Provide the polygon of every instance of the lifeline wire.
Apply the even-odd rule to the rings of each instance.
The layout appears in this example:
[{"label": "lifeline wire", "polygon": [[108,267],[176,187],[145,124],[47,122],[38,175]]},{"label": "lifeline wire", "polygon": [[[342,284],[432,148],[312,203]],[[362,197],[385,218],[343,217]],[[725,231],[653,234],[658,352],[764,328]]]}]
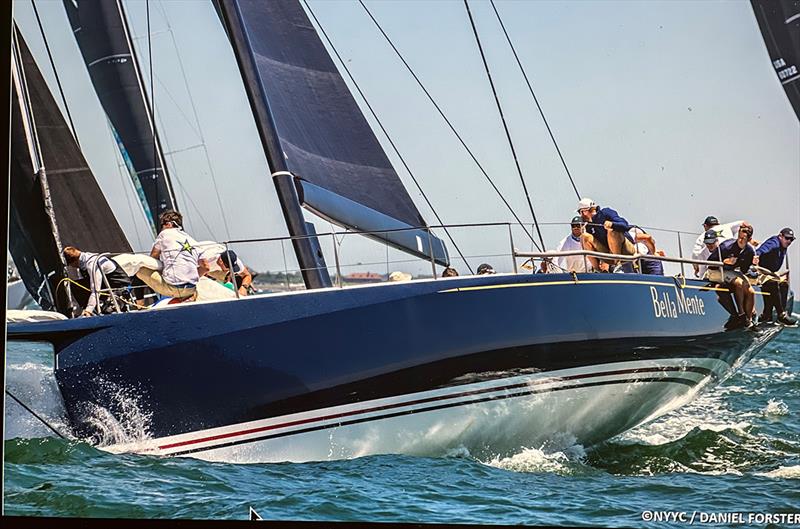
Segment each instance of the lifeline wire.
[{"label": "lifeline wire", "polygon": [[549,134],[572,186],[575,192],[577,199],[581,197],[556,140],[533,89],[525,70],[519,58],[515,48],[494,3],[494,0],[490,0],[490,2],[517,63],[524,78],[535,103]]},{"label": "lifeline wire", "polygon": [[58,73],[55,66],[54,60],[52,56],[48,41],[45,34],[35,0],[31,0],[32,5],[40,32],[42,36],[48,56],[50,64],[54,74],[59,91],[72,131],[73,136],[80,151],[80,145],[76,129],[73,122]]},{"label": "lifeline wire", "polygon": [[486,171],[469,148],[466,143],[460,135],[413,70],[366,6],[362,0],[358,1],[398,57],[428,98],[450,129],[491,185],[524,232],[537,248],[543,251],[528,231],[524,224],[492,180]]},{"label": "lifeline wire", "polygon": [[490,71],[470,8],[467,0],[464,0],[464,3],[485,70],[501,120],[521,183],[526,197],[536,230],[543,248],[545,244],[539,226],[538,222],[527,187],[518,158],[499,99]]},{"label": "lifeline wire", "polygon": [[397,147],[386,129],[383,125],[344,61],[308,3],[304,0],[303,3],[317,25],[353,84],[361,97],[365,103],[398,157],[420,192],[422,196],[445,232],[467,267],[470,271],[472,268],[456,243],[448,230],[444,225],[445,224],[435,209]]}]

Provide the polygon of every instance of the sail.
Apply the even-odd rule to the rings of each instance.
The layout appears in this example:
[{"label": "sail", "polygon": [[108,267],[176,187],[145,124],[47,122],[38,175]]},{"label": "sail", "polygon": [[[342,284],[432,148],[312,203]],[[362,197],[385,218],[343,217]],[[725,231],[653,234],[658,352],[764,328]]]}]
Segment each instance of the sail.
[{"label": "sail", "polygon": [[419,229],[386,233],[373,237],[422,258],[434,257],[441,265],[449,263],[444,243],[424,228],[426,224],[395,171],[299,2],[295,0],[260,1],[256,0],[222,0],[218,7],[224,18],[233,19],[240,27],[243,39],[231,38],[236,51],[251,58],[256,71],[246,82],[258,84],[252,91],[262,97],[268,116],[256,115],[257,120],[272,120],[267,126],[277,135],[278,152],[269,154],[282,157],[287,170],[294,176],[298,196],[303,206],[324,218],[344,227],[366,231]]},{"label": "sail", "polygon": [[[58,286],[64,275],[64,267],[59,252],[64,246],[75,246],[83,250],[95,252],[131,252],[131,247],[113,214],[21,35],[18,31],[20,74],[15,78],[12,106],[9,232],[9,248],[18,271],[28,290],[43,308],[67,311],[63,287]],[[48,215],[41,179],[45,175],[59,240],[54,234],[53,222]],[[31,137],[39,139],[32,144]]]},{"label": "sail", "polygon": [[799,120],[800,118],[800,0],[750,0],[775,71]]},{"label": "sail", "polygon": [[161,212],[171,209],[176,210],[177,206],[164,161],[161,147],[148,106],[139,70],[121,4],[116,0],[63,0],[72,29],[89,72],[91,80],[99,99],[114,130],[114,135],[125,161],[153,232],[158,232],[157,219]]}]

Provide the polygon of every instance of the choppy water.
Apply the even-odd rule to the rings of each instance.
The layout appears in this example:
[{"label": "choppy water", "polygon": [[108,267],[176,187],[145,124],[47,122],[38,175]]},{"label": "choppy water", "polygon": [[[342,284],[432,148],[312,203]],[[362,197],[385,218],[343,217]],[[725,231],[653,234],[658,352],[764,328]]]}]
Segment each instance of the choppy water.
[{"label": "choppy water", "polygon": [[[511,457],[480,461],[464,452],[438,459],[397,456],[376,456],[333,462],[236,465],[205,462],[188,458],[164,458],[108,454],[85,443],[59,439],[13,402],[6,403],[4,502],[6,515],[222,519],[246,519],[250,505],[266,519],[323,520],[650,527],[672,527],[686,524],[643,522],[642,511],[800,513],[800,329],[787,329],[734,377],[681,410],[591,450],[574,445],[555,451],[532,447]],[[8,348],[8,387],[13,393],[43,413],[58,428],[66,429],[46,349],[12,344]],[[109,424],[108,435],[117,438],[133,435],[146,424],[146,417],[133,417],[128,424]]]}]

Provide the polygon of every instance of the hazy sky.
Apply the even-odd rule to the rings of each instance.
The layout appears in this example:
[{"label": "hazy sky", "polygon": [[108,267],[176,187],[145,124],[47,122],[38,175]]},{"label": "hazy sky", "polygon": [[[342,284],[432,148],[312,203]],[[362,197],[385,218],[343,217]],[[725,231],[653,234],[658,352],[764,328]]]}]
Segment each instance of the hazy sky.
[{"label": "hazy sky", "polygon": [[[638,225],[699,233],[703,217],[712,213],[723,221],[745,218],[755,224],[755,238],[762,240],[786,226],[800,229],[800,125],[772,69],[749,2],[675,1],[514,1],[496,2],[581,193],[617,210]],[[230,47],[209,1],[150,1],[155,103],[158,122],[170,166],[188,229],[198,239],[235,239],[286,235],[268,169]],[[513,220],[511,215],[438,116],[356,1],[316,1],[309,2],[446,224]],[[372,1],[367,4],[523,220],[531,219],[462,1]],[[566,222],[574,215],[576,198],[488,2],[470,3],[540,222]],[[119,171],[119,156],[74,40],[61,1],[38,0],[39,9],[85,155],[135,250],[147,250],[152,242],[126,173]],[[508,230],[504,228],[453,230],[473,269],[486,260],[502,271],[510,269]],[[431,267],[420,262],[389,263],[386,249],[349,235],[341,243],[341,261],[365,265],[343,269],[345,273],[358,270],[429,272]],[[15,17],[52,88],[56,86],[29,0],[15,1]],[[289,245],[234,245],[251,268],[283,269],[285,252],[289,268],[295,267]],[[145,1],[125,1],[147,84],[150,80]],[[377,134],[424,217],[432,224],[436,221],[381,134]],[[678,254],[677,239],[673,233],[651,231],[667,253]],[[565,227],[544,227],[545,242],[552,248],[567,231]],[[800,244],[790,249],[792,269],[800,270]],[[530,248],[519,228],[512,230],[515,246]],[[330,238],[323,241],[329,266],[334,262]],[[391,261],[407,260],[403,253],[389,251]],[[694,237],[683,237],[684,253],[690,250]],[[317,231],[331,231],[329,223],[318,221]]]}]

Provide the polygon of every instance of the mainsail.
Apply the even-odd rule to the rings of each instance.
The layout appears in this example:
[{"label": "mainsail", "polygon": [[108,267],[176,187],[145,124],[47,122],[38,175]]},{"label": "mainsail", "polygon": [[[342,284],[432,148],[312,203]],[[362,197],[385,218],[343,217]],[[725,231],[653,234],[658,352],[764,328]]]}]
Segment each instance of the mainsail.
[{"label": "mainsail", "polygon": [[158,231],[157,220],[160,213],[169,209],[178,209],[164,160],[160,143],[147,102],[142,81],[120,0],[63,0],[72,29],[88,69],[94,88],[114,130],[114,135],[143,204],[146,216],[154,232]]},{"label": "mainsail", "polygon": [[432,235],[342,78],[302,7],[296,0],[261,1],[255,0],[221,0],[218,6],[236,53],[250,59],[254,71],[243,73],[252,103],[255,96],[265,116],[255,111],[256,119],[276,137],[270,138],[277,152],[267,153],[274,172],[276,160],[293,175],[300,203],[309,210],[343,227],[369,232],[396,230],[374,235],[375,239],[412,254],[445,265],[449,263],[446,247],[441,240]]},{"label": "mainsail", "polygon": [[[63,286],[58,287],[66,272],[59,251],[65,246],[75,246],[83,250],[98,252],[130,252],[131,248],[102,193],[20,33],[15,31],[19,54],[16,59],[12,108],[9,232],[9,249],[26,288],[43,308],[68,312],[68,305]],[[47,214],[49,204],[53,219]]]},{"label": "mainsail", "polygon": [[750,0],[772,63],[777,75],[799,120],[800,118],[800,0]]}]

